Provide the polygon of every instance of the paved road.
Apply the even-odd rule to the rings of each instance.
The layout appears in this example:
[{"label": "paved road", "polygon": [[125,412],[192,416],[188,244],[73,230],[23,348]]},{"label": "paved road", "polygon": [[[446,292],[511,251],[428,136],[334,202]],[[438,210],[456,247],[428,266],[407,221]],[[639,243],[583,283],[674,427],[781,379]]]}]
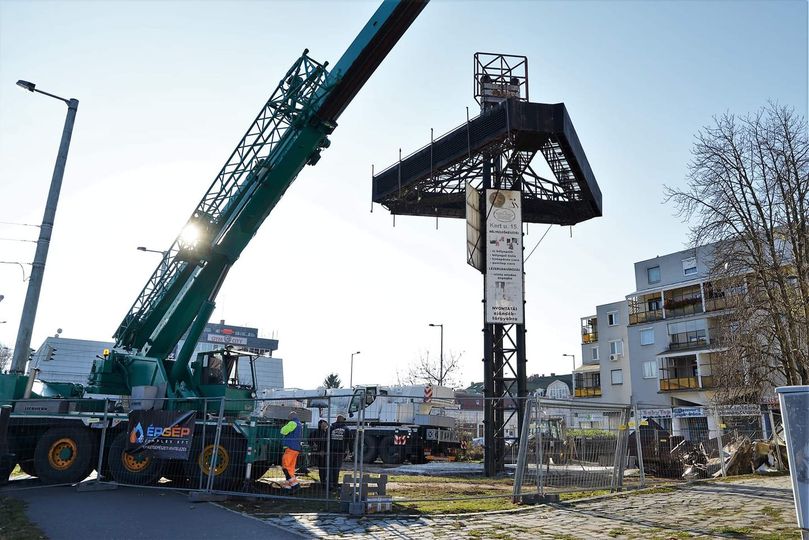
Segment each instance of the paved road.
[{"label": "paved road", "polygon": [[238,514],[209,503],[191,503],[185,494],[168,490],[125,488],[110,491],[78,492],[73,487],[38,487],[31,488],[6,488],[0,491],[0,495],[21,499],[28,503],[28,517],[39,526],[50,540],[72,540],[77,538],[130,539],[149,539],[193,540],[235,538],[242,540],[259,539],[300,540],[300,533],[292,533],[272,524]]},{"label": "paved road", "polygon": [[456,516],[407,518],[394,516],[357,519],[344,516],[307,514],[284,516],[261,516],[265,522],[296,530],[309,537],[371,538],[378,539],[430,539],[434,538],[473,539],[553,539],[558,540],[611,538],[665,540],[685,538],[750,538],[767,540],[799,538],[789,477],[753,477],[731,482],[715,482],[697,483],[679,488],[585,500],[570,505],[542,506],[517,511]]}]

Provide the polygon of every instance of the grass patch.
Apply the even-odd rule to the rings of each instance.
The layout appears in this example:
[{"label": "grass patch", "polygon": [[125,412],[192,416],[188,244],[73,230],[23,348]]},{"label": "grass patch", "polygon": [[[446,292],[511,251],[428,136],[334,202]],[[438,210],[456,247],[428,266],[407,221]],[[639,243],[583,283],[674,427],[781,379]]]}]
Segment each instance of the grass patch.
[{"label": "grass patch", "polygon": [[783,510],[769,505],[765,505],[759,510],[762,514],[774,520],[781,520],[781,515]]},{"label": "grass patch", "polygon": [[608,530],[607,535],[613,538],[626,534],[628,532],[627,529],[621,528],[615,528],[615,529]]},{"label": "grass patch", "polygon": [[569,501],[578,499],[587,498],[605,495],[609,494],[611,492],[608,490],[594,490],[590,491],[583,491],[575,492],[559,493],[560,501]]},{"label": "grass patch", "polygon": [[509,477],[488,478],[482,477],[450,476],[433,476],[411,475],[388,475],[388,483],[409,483],[430,484],[453,483],[475,484],[477,485],[481,484],[504,485],[511,487],[513,484],[513,478]]},{"label": "grass patch", "polygon": [[30,521],[25,512],[27,504],[14,498],[0,497],[0,540],[43,540],[47,539],[43,532]]},{"label": "grass patch", "polygon": [[779,530],[778,532],[762,533],[755,533],[750,536],[751,539],[756,540],[800,540],[801,534],[799,530],[795,529],[788,530]]}]

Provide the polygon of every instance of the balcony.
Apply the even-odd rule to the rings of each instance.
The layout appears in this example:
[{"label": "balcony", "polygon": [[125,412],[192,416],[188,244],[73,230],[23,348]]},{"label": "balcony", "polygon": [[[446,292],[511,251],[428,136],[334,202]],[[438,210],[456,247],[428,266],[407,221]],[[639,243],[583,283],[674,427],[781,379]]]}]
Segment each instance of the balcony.
[{"label": "balcony", "polygon": [[600,397],[602,393],[600,382],[600,374],[598,365],[584,365],[578,370],[587,370],[575,373],[575,389],[574,396],[578,398],[583,398]]},{"label": "balcony", "polygon": [[661,297],[660,293],[653,293],[629,298],[629,325],[647,323],[663,319],[663,311],[661,305]]},{"label": "balcony", "polygon": [[701,290],[699,284],[694,286],[684,287],[667,291],[664,294],[664,305],[667,318],[672,318],[698,314],[703,313],[702,298]]},{"label": "balcony", "polygon": [[583,398],[598,397],[602,396],[602,391],[600,386],[596,387],[587,387],[581,388],[577,387],[575,390],[575,397],[579,398]]},{"label": "balcony", "polygon": [[588,344],[597,342],[598,338],[597,320],[597,316],[589,316],[581,319],[581,324],[582,344]]},{"label": "balcony", "polygon": [[715,386],[709,354],[700,356],[701,360],[698,367],[697,355],[691,355],[675,357],[665,357],[661,359],[661,365],[659,369],[659,386],[661,392],[685,390],[697,390],[714,387]]}]

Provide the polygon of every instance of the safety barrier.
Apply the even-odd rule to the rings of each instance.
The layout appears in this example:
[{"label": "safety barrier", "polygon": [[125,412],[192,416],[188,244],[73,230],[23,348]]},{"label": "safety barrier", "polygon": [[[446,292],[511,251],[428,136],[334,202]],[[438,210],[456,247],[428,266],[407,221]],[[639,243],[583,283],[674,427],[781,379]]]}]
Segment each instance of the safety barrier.
[{"label": "safety barrier", "polygon": [[[8,426],[7,445],[17,464],[10,476],[14,488],[79,483],[82,489],[104,489],[122,486],[183,490],[198,500],[229,496],[245,496],[255,500],[277,501],[305,511],[399,512],[464,509],[499,509],[513,502],[526,502],[572,492],[599,493],[747,471],[762,466],[777,468],[783,463],[776,444],[763,463],[758,441],[770,437],[777,422],[771,411],[749,406],[706,410],[670,410],[533,398],[513,400],[523,413],[521,426],[516,415],[504,426],[507,449],[505,469],[495,478],[483,477],[482,397],[477,410],[461,409],[450,396],[379,395],[367,403],[352,403],[351,396],[308,395],[300,391],[285,395],[247,399],[112,398],[25,400],[9,403],[14,408]],[[282,443],[293,412],[301,425],[299,454],[291,456]]]}]

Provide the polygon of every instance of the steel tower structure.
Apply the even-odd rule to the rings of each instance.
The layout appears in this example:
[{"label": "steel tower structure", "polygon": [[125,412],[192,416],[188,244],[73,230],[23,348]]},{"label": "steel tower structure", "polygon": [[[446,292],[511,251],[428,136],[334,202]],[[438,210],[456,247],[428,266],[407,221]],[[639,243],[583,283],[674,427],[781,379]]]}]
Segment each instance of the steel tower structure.
[{"label": "steel tower structure", "polygon": [[[476,53],[474,57],[474,96],[481,109],[480,114],[454,129],[373,176],[373,201],[382,205],[395,215],[466,218],[468,226],[467,251],[468,263],[481,271],[487,284],[487,254],[497,242],[496,237],[487,238],[486,224],[501,194],[511,196],[514,206],[520,206],[522,222],[571,225],[602,215],[601,193],[564,104],[530,103],[528,88],[528,62],[526,57],[502,54]],[[484,375],[485,471],[490,477],[503,471],[506,445],[506,424],[516,415],[521,427],[523,414],[520,399],[527,395],[525,327],[522,311],[524,300],[521,281],[515,316],[498,323],[487,313],[484,317]],[[520,222],[517,238],[508,241],[518,245],[520,256],[516,271],[522,281],[522,226]],[[534,158],[544,159],[550,172],[544,176],[538,173]],[[492,288],[484,286],[484,303],[492,301]]]}]

